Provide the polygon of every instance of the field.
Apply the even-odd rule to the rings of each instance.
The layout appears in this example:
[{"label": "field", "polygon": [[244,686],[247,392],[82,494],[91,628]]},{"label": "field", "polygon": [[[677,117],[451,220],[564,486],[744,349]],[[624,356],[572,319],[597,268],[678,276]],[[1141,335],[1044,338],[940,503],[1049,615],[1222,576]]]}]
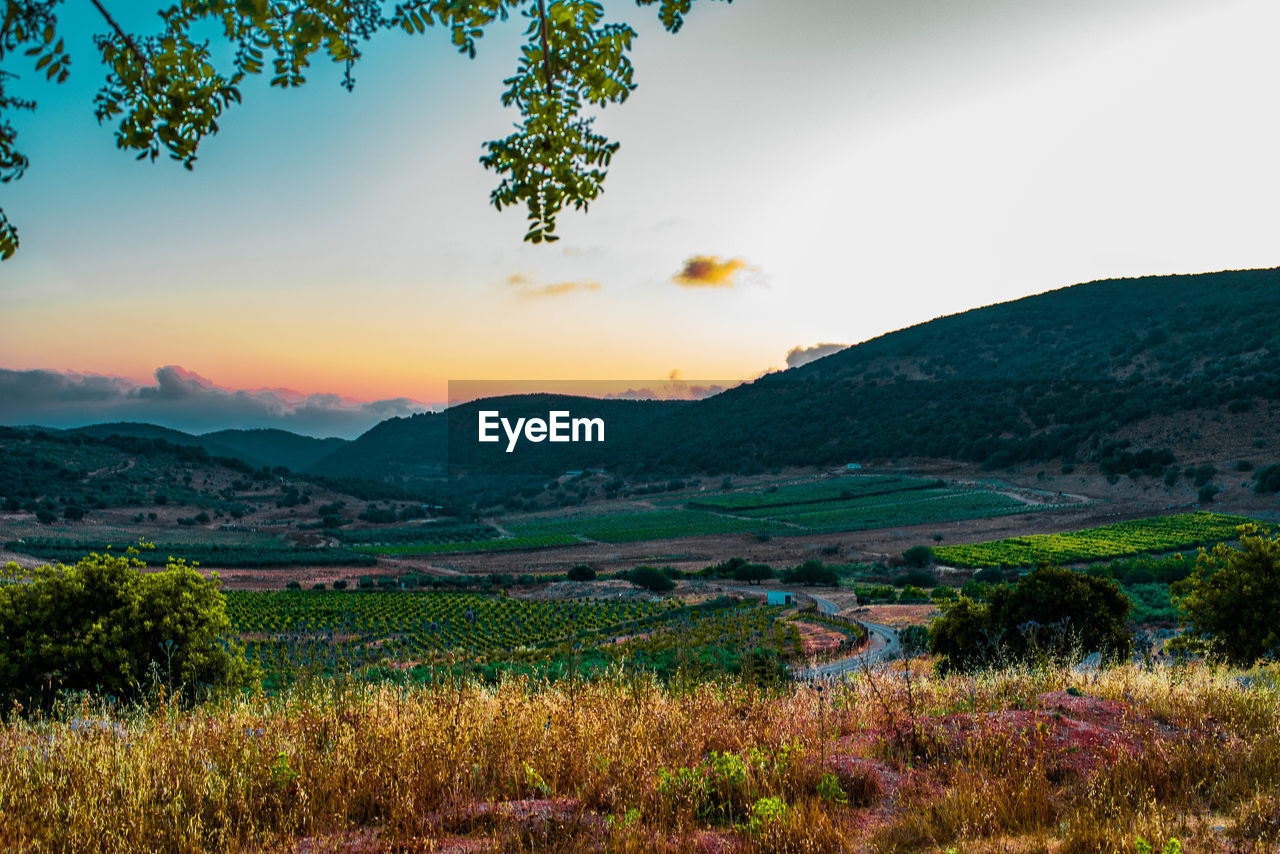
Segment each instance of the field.
[{"label": "field", "polygon": [[[279,542],[252,543],[206,542],[156,543],[153,548],[142,549],[137,557],[152,566],[163,566],[173,556],[206,566],[233,568],[265,568],[307,566],[369,566],[377,563],[373,557],[345,549],[292,547]],[[5,543],[5,549],[26,553],[45,560],[72,564],[85,554],[92,552],[105,553],[112,551],[119,552],[130,545],[128,540],[111,542],[82,540],[66,538],[29,538]]]},{"label": "field", "polygon": [[728,511],[802,504],[887,494],[927,488],[936,484],[935,480],[888,475],[864,475],[788,484],[701,496],[689,502],[689,506]]},{"label": "field", "polygon": [[262,592],[226,591],[228,614],[250,657],[271,677],[315,670],[330,674],[383,666],[420,667],[463,661],[469,669],[517,663],[540,668],[572,654],[590,670],[601,670],[621,660],[641,661],[665,671],[686,664],[704,675],[738,670],[741,658],[759,647],[776,659],[799,655],[799,633],[793,622],[780,619],[783,609],[727,599],[687,607],[670,600],[625,599],[532,601],[500,595],[442,592],[364,590]]},{"label": "field", "polygon": [[942,564],[961,567],[1013,566],[1032,566],[1039,562],[1068,563],[1095,561],[1143,553],[1157,553],[1231,540],[1237,536],[1236,527],[1254,521],[1245,517],[1203,512],[1197,512],[1123,522],[1069,533],[1024,536],[977,544],[935,547],[933,551],[935,559]]},{"label": "field", "polygon": [[1197,666],[1148,669],[1131,665],[1089,675],[1054,669],[1015,670],[940,679],[921,673],[858,674],[819,693],[809,684],[766,690],[744,680],[664,687],[646,676],[618,670],[599,680],[550,683],[516,676],[492,686],[465,679],[418,686],[306,682],[280,695],[244,694],[191,709],[158,696],[136,708],[75,699],[40,720],[11,720],[0,727],[6,762],[0,765],[0,849],[15,851],[336,851],[813,852],[999,852],[1274,851],[1280,802],[1280,716],[1272,671],[1258,672],[1247,686],[1229,672]]},{"label": "field", "polygon": [[747,491],[715,493],[688,499],[684,508],[670,506],[666,501],[653,508],[638,504],[604,513],[587,509],[508,516],[502,522],[508,536],[455,542],[414,540],[411,529],[399,529],[375,545],[376,531],[361,535],[367,544],[354,546],[360,551],[384,555],[436,554],[531,549],[588,543],[621,544],[655,540],[740,534],[773,537],[799,536],[890,528],[1065,509],[1078,506],[1073,503],[1031,503],[994,490],[978,488],[939,488],[939,480],[872,475],[829,479],[814,479]]}]

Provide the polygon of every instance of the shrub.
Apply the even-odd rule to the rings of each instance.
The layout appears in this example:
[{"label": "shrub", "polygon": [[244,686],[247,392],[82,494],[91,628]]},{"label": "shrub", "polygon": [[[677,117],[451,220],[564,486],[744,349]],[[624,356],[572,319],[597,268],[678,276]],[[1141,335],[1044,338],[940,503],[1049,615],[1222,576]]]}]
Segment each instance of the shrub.
[{"label": "shrub", "polygon": [[751,584],[758,584],[764,580],[774,578],[776,574],[772,568],[765,564],[755,563],[744,563],[736,568],[733,573],[734,580]]},{"label": "shrub", "polygon": [[1199,503],[1205,504],[1214,502],[1215,496],[1220,492],[1220,488],[1211,483],[1206,483],[1200,487],[1197,496]]},{"label": "shrub", "polygon": [[676,583],[661,570],[652,566],[637,566],[626,576],[630,582],[637,586],[655,593],[668,592],[675,589]]},{"label": "shrub", "polygon": [[1280,464],[1274,464],[1257,472],[1254,488],[1255,493],[1260,494],[1267,494],[1280,492]]},{"label": "shrub", "polygon": [[827,586],[839,586],[839,576],[834,570],[827,567],[817,560],[809,560],[798,566],[783,573],[782,580],[787,583],[796,583],[808,586],[820,585]]},{"label": "shrub", "polygon": [[332,586],[334,590],[340,591],[344,590],[348,587],[348,583],[345,579],[340,579],[333,582]]},{"label": "shrub", "polygon": [[992,664],[1004,658],[1019,661],[1038,659],[1060,660],[1076,650],[1098,651],[1111,658],[1127,657],[1132,642],[1125,624],[1133,604],[1118,585],[1110,579],[1099,578],[1056,567],[1042,566],[1022,578],[1015,587],[1001,585],[990,589],[985,606],[964,596],[946,608],[931,628],[930,650],[944,657],[941,670],[965,670]]},{"label": "shrub", "polygon": [[589,565],[581,564],[571,568],[566,574],[566,578],[570,581],[581,582],[587,582],[594,581],[597,577],[596,571]]},{"label": "shrub", "polygon": [[[72,566],[40,566],[27,573],[28,583],[0,586],[0,674],[0,701],[6,709],[16,700],[29,708],[46,706],[58,690],[94,691],[124,697],[137,697],[142,687],[152,682],[149,672],[171,682],[172,687],[194,696],[198,686],[238,686],[246,683],[251,673],[239,646],[224,640],[232,629],[217,581],[206,579],[184,562],[170,563],[164,571],[143,574],[141,561],[125,556],[89,555]],[[23,573],[14,563],[5,567],[10,576]]]},{"label": "shrub", "polygon": [[1189,642],[1199,642],[1213,658],[1246,667],[1259,658],[1280,658],[1280,625],[1274,617],[1280,610],[1280,533],[1268,538],[1254,526],[1242,526],[1239,549],[1223,543],[1200,555],[1194,574],[1172,586],[1176,604],[1187,616]]},{"label": "shrub", "polygon": [[931,588],[936,586],[937,582],[933,575],[927,572],[919,570],[915,570],[897,575],[892,579],[892,584],[897,587],[915,586],[921,588]]},{"label": "shrub", "polygon": [[934,556],[931,548],[924,545],[918,545],[907,549],[903,553],[903,558],[907,566],[920,567],[924,567],[933,563]]},{"label": "shrub", "polygon": [[301,590],[301,583],[296,580],[291,580],[286,584],[286,589],[292,591]]},{"label": "shrub", "polygon": [[983,583],[991,584],[1002,583],[1005,579],[1005,575],[1003,570],[995,567],[988,567],[980,570],[973,576],[973,580]]}]

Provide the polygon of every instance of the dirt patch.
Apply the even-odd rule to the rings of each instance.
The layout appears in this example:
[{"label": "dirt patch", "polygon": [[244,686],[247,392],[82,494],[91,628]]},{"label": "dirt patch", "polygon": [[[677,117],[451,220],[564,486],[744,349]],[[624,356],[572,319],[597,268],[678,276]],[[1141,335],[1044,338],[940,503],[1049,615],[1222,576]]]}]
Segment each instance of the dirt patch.
[{"label": "dirt patch", "polygon": [[931,604],[887,604],[883,605],[870,605],[860,607],[849,613],[856,619],[863,619],[869,622],[887,626],[897,629],[915,625],[926,625],[939,613],[937,608]]},{"label": "dirt patch", "polygon": [[833,653],[851,646],[852,640],[837,630],[823,625],[796,620],[795,624],[800,633],[804,657]]}]

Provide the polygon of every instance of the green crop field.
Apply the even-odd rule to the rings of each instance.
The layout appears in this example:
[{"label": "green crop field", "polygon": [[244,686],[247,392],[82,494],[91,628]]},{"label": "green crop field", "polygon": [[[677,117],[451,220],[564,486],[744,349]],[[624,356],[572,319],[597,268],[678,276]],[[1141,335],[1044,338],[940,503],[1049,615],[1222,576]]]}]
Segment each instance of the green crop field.
[{"label": "green crop field", "polygon": [[256,592],[226,591],[228,614],[250,658],[268,674],[289,673],[304,669],[332,672],[341,668],[442,663],[545,662],[568,653],[606,662],[626,659],[671,660],[677,657],[736,659],[746,651],[762,648],[782,657],[799,654],[799,634],[794,624],[779,619],[785,608],[727,601],[683,608],[673,601],[623,600],[573,600],[531,601],[486,594],[399,591],[308,591]]},{"label": "green crop field", "polygon": [[839,500],[872,495],[881,495],[927,488],[935,484],[933,480],[886,475],[882,476],[849,476],[740,492],[729,492],[700,496],[687,502],[690,507],[730,511]]},{"label": "green crop field", "polygon": [[[280,543],[262,544],[197,542],[193,543],[162,543],[140,550],[135,557],[150,566],[163,566],[173,557],[213,568],[264,568],[302,566],[366,566],[376,564],[376,558],[342,548],[315,548],[293,547]],[[131,545],[137,546],[137,540],[112,543],[58,538],[27,538],[5,543],[5,549],[60,563],[74,563],[91,552],[104,553],[121,553]]]},{"label": "green crop field", "polygon": [[583,542],[582,538],[573,534],[559,533],[533,533],[533,534],[502,538],[456,542],[431,543],[417,544],[411,543],[374,546],[357,546],[353,550],[370,555],[401,555],[510,550],[545,548],[579,544]]},{"label": "green crop field", "polygon": [[595,541],[614,543],[732,533],[758,532],[781,533],[782,526],[767,520],[756,520],[725,516],[703,511],[683,510],[659,510],[647,513],[624,514],[564,520],[548,520],[519,523],[514,521],[507,526],[517,536],[577,534]]},{"label": "green crop field", "polygon": [[1156,553],[1232,540],[1237,536],[1237,526],[1254,522],[1245,517],[1203,512],[1195,512],[1162,517],[1154,517],[1061,534],[1031,535],[968,545],[941,546],[932,549],[936,560],[942,564],[973,568],[991,566],[1031,566],[1043,561],[1058,563],[1086,562],[1142,553]]},{"label": "green crop field", "polygon": [[1063,505],[1027,505],[1013,498],[996,493],[977,491],[931,492],[931,494],[918,500],[902,501],[889,504],[868,504],[826,508],[773,517],[805,527],[809,531],[833,532],[905,526],[1035,512],[1048,509],[1060,509]]}]

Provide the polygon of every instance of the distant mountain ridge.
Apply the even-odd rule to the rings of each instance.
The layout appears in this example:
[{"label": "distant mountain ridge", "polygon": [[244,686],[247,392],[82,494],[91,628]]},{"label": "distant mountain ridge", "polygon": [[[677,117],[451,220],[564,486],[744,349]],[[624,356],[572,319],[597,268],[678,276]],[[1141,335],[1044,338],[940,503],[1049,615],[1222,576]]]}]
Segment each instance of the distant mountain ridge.
[{"label": "distant mountain ridge", "polygon": [[[557,465],[604,466],[636,474],[750,472],[778,466],[840,464],[848,460],[900,457],[931,457],[979,461],[992,468],[1029,460],[1104,461],[1118,472],[1138,463],[1138,450],[1114,439],[1118,430],[1154,415],[1224,407],[1239,412],[1280,399],[1280,268],[1203,274],[1100,280],[943,317],[869,340],[794,369],[772,374],[707,399],[677,407],[651,401],[613,413],[614,424],[629,439],[603,447],[580,446],[553,460]],[[448,430],[445,415],[423,415],[385,421],[313,465],[314,472],[395,480],[429,475],[439,467]],[[474,469],[500,473],[505,460],[496,456]],[[1155,470],[1150,453],[1140,464]],[[1272,430],[1280,438],[1280,419]]]},{"label": "distant mountain ridge", "polygon": [[131,422],[112,422],[70,429],[64,432],[103,438],[114,435],[163,440],[171,444],[201,447],[212,456],[238,459],[256,467],[274,468],[283,466],[293,471],[304,471],[316,462],[346,444],[348,440],[337,438],[320,439],[277,429],[228,429],[199,435],[147,423]]}]

